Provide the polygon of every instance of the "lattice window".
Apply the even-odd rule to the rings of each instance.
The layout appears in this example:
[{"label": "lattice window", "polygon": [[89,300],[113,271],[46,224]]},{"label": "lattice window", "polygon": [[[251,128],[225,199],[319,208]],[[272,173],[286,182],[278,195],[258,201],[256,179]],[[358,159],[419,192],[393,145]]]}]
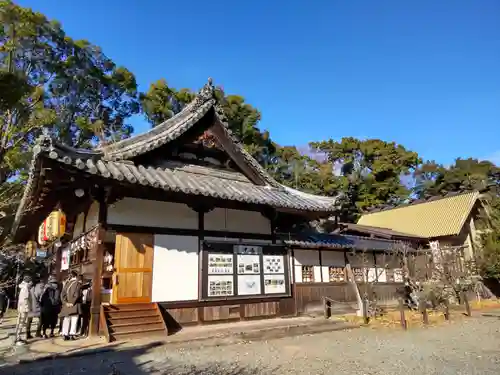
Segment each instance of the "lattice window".
[{"label": "lattice window", "polygon": [[355,281],[358,282],[363,282],[364,280],[364,269],[359,267],[353,267],[352,270],[354,277]]},{"label": "lattice window", "polygon": [[345,269],[344,267],[340,267],[330,266],[329,269],[329,282],[340,282],[345,281]]},{"label": "lattice window", "polygon": [[395,280],[395,274],[394,269],[386,268],[386,278],[387,282],[394,282]]},{"label": "lattice window", "polygon": [[313,282],[314,280],[314,275],[313,266],[302,266],[302,282]]}]

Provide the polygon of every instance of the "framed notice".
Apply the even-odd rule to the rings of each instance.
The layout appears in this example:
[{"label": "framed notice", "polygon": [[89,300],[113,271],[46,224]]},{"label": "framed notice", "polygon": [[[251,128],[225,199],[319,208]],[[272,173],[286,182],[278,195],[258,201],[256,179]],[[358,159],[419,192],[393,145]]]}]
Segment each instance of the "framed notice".
[{"label": "framed notice", "polygon": [[261,288],[261,278],[260,274],[258,275],[238,275],[238,295],[258,295],[262,293]]},{"label": "framed notice", "polygon": [[261,246],[243,245],[235,245],[235,250],[237,254],[256,255],[261,254],[262,252],[262,248]]},{"label": "framed notice", "polygon": [[223,254],[210,253],[208,256],[208,274],[233,274],[233,254]]},{"label": "framed notice", "polygon": [[281,274],[285,273],[284,268],[284,256],[280,255],[265,255],[263,256],[264,268],[264,273]]},{"label": "framed notice", "polygon": [[234,284],[232,275],[208,275],[208,296],[212,297],[221,296],[234,296]]},{"label": "framed notice", "polygon": [[259,255],[237,255],[238,274],[260,274],[261,270],[260,263],[260,259]]},{"label": "framed notice", "polygon": [[279,275],[273,274],[271,275],[264,275],[264,290],[265,294],[281,294],[286,293],[285,276],[286,275]]}]

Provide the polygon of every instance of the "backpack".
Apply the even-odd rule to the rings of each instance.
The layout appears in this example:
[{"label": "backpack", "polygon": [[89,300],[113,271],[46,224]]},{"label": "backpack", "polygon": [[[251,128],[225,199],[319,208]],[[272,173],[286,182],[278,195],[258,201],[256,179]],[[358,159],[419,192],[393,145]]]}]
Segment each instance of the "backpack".
[{"label": "backpack", "polygon": [[58,289],[54,288],[46,288],[46,289],[42,296],[42,300],[41,302],[42,306],[57,307],[61,304],[60,299],[60,294]]}]

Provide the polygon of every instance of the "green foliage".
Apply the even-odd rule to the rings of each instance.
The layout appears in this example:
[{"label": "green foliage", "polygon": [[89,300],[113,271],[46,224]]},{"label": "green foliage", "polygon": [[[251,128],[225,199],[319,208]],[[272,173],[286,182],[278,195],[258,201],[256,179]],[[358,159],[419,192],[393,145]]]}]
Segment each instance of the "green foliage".
[{"label": "green foliage", "polygon": [[483,277],[500,280],[500,198],[495,196],[490,203],[488,209],[483,212],[483,216],[479,222],[481,232],[480,237],[480,241],[482,249],[481,255],[479,259],[479,268]]},{"label": "green foliage", "polygon": [[[53,135],[66,144],[77,147],[93,147],[97,141],[96,128],[103,140],[110,141],[129,136],[133,129],[126,122],[127,118],[140,111],[136,81],[133,74],[126,69],[115,65],[113,61],[104,55],[100,48],[84,40],[74,40],[67,36],[59,23],[49,20],[42,14],[17,5],[8,0],[2,0],[0,4],[0,73],[0,85],[9,85],[10,91],[2,91],[0,114],[1,127],[0,134],[0,183],[25,168],[33,142],[44,127],[49,127]],[[20,86],[12,86],[15,79]]]},{"label": "green foliage", "polygon": [[498,192],[500,187],[500,168],[491,162],[471,158],[465,159],[458,158],[453,165],[447,168],[432,161],[422,164],[415,173],[416,179],[415,194],[420,197],[426,197],[444,195],[450,192],[457,192],[488,189],[489,190]]},{"label": "green foliage", "polygon": [[336,190],[346,192],[345,206],[342,215],[342,220],[349,221],[355,220],[356,216],[362,211],[373,206],[390,203],[397,204],[408,198],[410,191],[401,181],[402,176],[409,175],[417,168],[421,161],[417,153],[407,150],[401,145],[376,139],[361,140],[349,137],[339,141],[331,140],[311,143],[312,149],[325,153],[328,161],[333,166],[339,166],[340,174],[335,180]]},{"label": "green foliage", "polygon": [[[216,95],[220,101],[225,111],[229,127],[241,140],[249,152],[260,162],[264,165],[269,164],[275,152],[275,146],[266,131],[262,132],[258,126],[261,116],[260,112],[245,101],[243,97],[235,95],[225,95],[222,89],[217,88]],[[169,86],[164,78],[150,85],[149,90],[140,97],[142,109],[148,121],[152,126],[156,126],[172,117],[183,109],[185,105],[192,101],[196,94],[190,90],[185,88],[178,90]]]}]

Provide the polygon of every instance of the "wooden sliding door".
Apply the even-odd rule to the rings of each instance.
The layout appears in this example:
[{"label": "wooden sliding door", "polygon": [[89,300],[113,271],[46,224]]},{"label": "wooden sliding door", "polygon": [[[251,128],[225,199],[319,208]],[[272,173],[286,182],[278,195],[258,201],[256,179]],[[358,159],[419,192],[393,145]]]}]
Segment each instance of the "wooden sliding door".
[{"label": "wooden sliding door", "polygon": [[151,302],[152,288],[152,278],[154,247],[154,238],[153,234],[124,233],[117,233],[116,237],[115,254],[115,270],[113,290],[113,303],[117,304],[124,303],[138,303]]}]

